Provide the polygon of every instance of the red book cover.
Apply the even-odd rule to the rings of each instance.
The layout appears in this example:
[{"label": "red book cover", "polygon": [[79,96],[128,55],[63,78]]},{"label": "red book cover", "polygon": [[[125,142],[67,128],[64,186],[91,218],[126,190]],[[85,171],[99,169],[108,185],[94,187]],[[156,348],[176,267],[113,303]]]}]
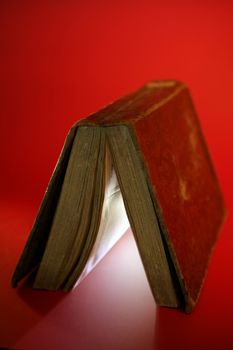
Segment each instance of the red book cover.
[{"label": "red book cover", "polygon": [[148,177],[153,189],[156,210],[162,231],[169,248],[170,253],[184,293],[186,308],[191,310],[196,302],[200,292],[208,266],[209,260],[219,231],[225,216],[225,207],[218,182],[189,92],[186,86],[182,83],[174,81],[157,81],[149,83],[136,93],[118,101],[118,106],[114,103],[101,112],[89,117],[90,122],[105,124],[112,123],[129,124],[135,134],[140,152],[147,170]]},{"label": "red book cover", "polygon": [[192,310],[198,298],[208,266],[209,260],[219,231],[224,219],[225,209],[219,186],[188,90],[184,84],[174,81],[156,81],[149,83],[137,91],[117,101],[98,112],[79,122],[71,129],[46,193],[29,239],[16,269],[12,282],[14,286],[41,261],[48,237],[51,224],[61,189],[70,152],[76,129],[81,125],[98,125],[102,126],[127,125],[136,143],[136,147],[142,160],[146,178],[150,188],[156,214],[165,248],[170,259],[184,299],[183,306],[187,312]]}]

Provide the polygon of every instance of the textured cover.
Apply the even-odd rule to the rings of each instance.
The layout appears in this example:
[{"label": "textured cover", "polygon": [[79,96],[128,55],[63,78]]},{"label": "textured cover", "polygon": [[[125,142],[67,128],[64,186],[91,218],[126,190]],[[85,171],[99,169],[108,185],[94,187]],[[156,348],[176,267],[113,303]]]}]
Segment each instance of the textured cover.
[{"label": "textured cover", "polygon": [[135,138],[136,144],[143,160],[154,200],[155,206],[162,232],[169,250],[185,299],[186,312],[191,310],[195,304],[199,295],[207,269],[212,250],[225,215],[225,209],[219,186],[204,140],[188,90],[183,83],[172,81],[150,82],[137,92],[122,99],[84,120],[80,123],[90,123],[106,125],[119,124],[128,124]]},{"label": "textured cover", "polygon": [[38,265],[42,257],[55,211],[76,129],[80,125],[94,125],[98,124],[104,126],[121,124],[128,125],[142,161],[164,241],[165,247],[173,264],[184,298],[186,311],[190,311],[196,303],[207,269],[212,250],[225,215],[225,208],[219,187],[188,90],[184,84],[174,81],[157,81],[149,83],[135,92],[119,100],[75,124],[68,135],[64,148],[50,182],[24,251],[19,261],[12,279],[13,287],[34,268]]}]

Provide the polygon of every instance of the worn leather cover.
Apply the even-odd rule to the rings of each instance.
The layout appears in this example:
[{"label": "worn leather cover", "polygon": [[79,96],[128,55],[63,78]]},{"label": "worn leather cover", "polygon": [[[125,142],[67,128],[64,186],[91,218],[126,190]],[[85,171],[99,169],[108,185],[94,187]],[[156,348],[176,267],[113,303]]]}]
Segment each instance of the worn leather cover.
[{"label": "worn leather cover", "polygon": [[174,267],[185,301],[185,311],[191,311],[197,300],[207,269],[212,250],[225,215],[225,209],[219,186],[188,90],[184,84],[174,81],[156,81],[149,83],[135,92],[117,101],[74,125],[69,134],[44,198],[23,253],[18,263],[12,279],[12,285],[16,286],[41,260],[48,237],[51,224],[60,192],[76,129],[80,125],[86,125],[99,124],[104,126],[122,124],[128,125],[142,161],[161,230],[169,257]]},{"label": "worn leather cover", "polygon": [[160,81],[149,83],[135,93],[127,96],[79,123],[84,124],[100,124],[105,125],[122,124],[128,124],[136,141],[136,146],[143,160],[146,174],[152,193],[159,222],[184,295],[186,312],[194,307],[200,292],[207,269],[212,250],[225,215],[225,207],[219,186],[191,99],[188,90],[184,84],[174,81]]}]

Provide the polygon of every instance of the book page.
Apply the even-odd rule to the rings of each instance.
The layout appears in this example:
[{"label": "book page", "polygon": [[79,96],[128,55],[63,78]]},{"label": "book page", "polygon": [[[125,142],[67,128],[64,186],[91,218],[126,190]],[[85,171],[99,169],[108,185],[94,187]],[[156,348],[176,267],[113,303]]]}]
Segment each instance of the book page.
[{"label": "book page", "polygon": [[96,240],[91,253],[84,269],[82,273],[76,283],[74,287],[78,285],[96,265],[111,249],[116,243],[124,234],[130,226],[124,205],[121,193],[115,172],[113,166],[110,153],[107,146],[106,148],[105,167],[105,193],[100,225],[97,236]]}]

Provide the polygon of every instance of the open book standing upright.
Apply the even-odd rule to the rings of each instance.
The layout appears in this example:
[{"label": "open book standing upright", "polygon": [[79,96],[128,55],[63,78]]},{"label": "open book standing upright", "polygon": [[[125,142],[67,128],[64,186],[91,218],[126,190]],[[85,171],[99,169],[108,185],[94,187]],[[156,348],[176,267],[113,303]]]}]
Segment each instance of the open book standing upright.
[{"label": "open book standing upright", "polygon": [[188,90],[182,83],[174,81],[157,81],[149,83],[137,91],[113,103],[102,110],[78,122],[69,132],[62,152],[48,187],[30,235],[12,278],[12,285],[15,286],[36,267],[37,271],[34,283],[35,288],[54,290],[69,290],[87,274],[125,232],[129,223],[133,232],[151,289],[157,303],[161,305],[183,309],[187,312],[191,311],[196,304],[208,266],[211,253],[224,218],[225,210],[219,186],[208,153]]}]

